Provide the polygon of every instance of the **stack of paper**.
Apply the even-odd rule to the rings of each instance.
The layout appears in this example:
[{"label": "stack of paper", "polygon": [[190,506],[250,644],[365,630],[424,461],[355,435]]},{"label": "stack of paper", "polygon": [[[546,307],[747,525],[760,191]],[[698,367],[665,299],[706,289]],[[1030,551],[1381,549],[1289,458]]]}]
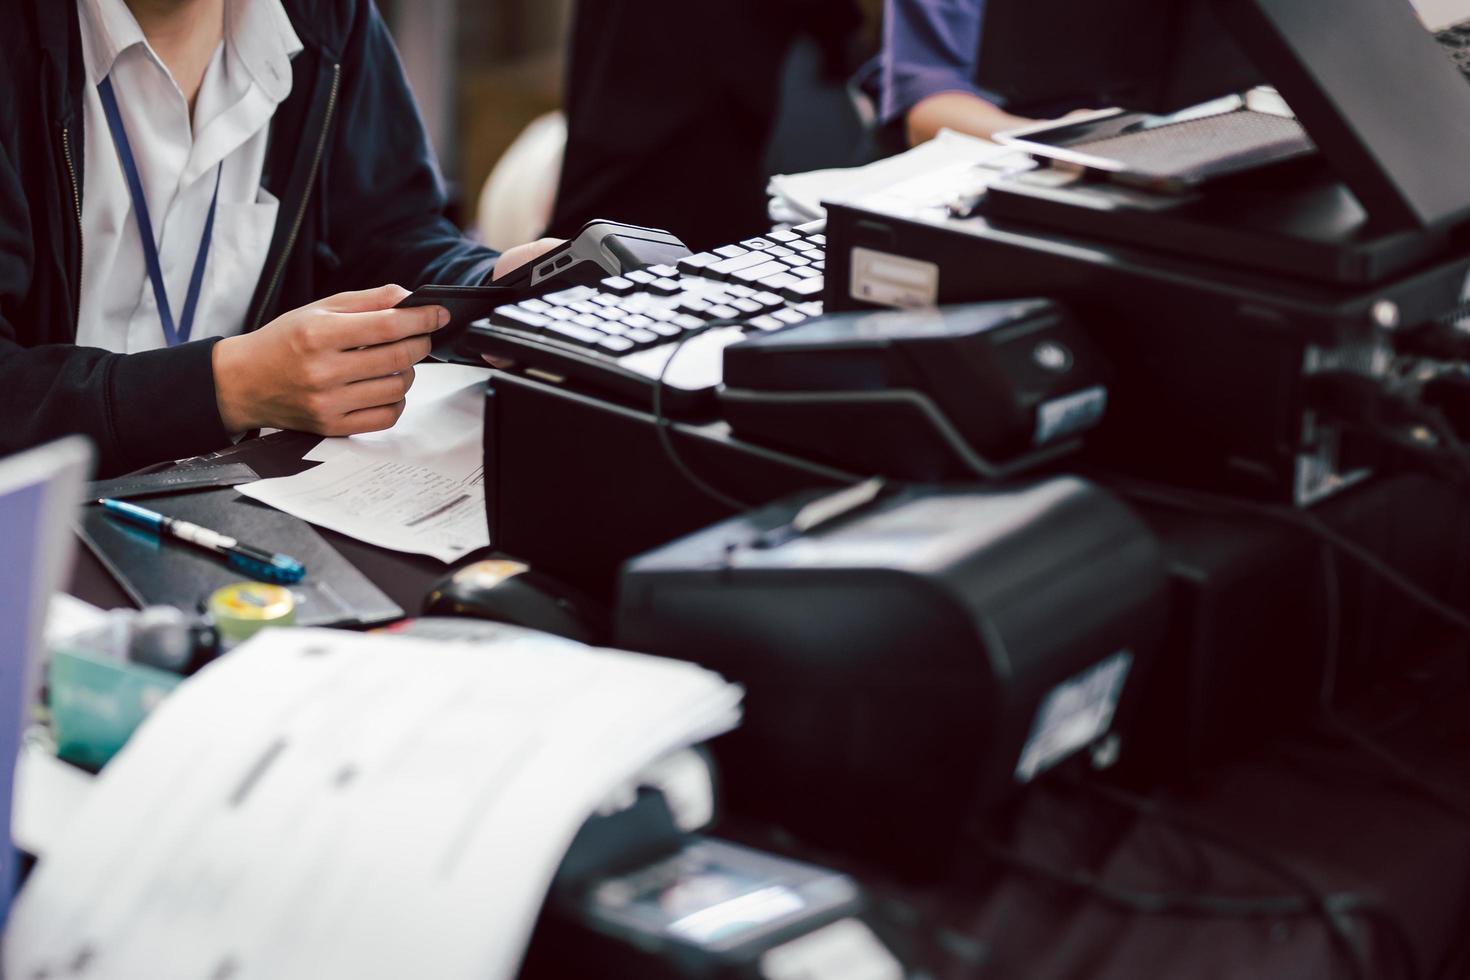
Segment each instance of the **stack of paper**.
[{"label": "stack of paper", "polygon": [[304,458],[322,464],[297,476],[259,481],[240,488],[241,493],[316,525],[392,550],[427,555],[448,563],[489,545],[483,466],[484,383],[489,369],[447,364],[419,365],[404,413],[395,427],[383,432],[323,441]]},{"label": "stack of paper", "polygon": [[269,631],[200,673],[159,708],[99,778],[84,806],[36,869],[14,909],[5,943],[4,975],[273,980],[332,978],[509,978],[515,973],[551,877],[578,828],[604,798],[656,759],[730,729],[738,722],[739,689],[693,665],[610,651],[508,627],[493,644],[452,643],[317,630]]}]

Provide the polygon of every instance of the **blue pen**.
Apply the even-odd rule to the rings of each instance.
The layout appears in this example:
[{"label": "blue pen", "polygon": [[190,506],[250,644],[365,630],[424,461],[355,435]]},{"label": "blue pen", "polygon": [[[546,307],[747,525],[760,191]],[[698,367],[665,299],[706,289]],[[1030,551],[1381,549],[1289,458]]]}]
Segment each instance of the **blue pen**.
[{"label": "blue pen", "polygon": [[111,499],[102,499],[97,502],[110,514],[159,534],[173,537],[221,555],[232,566],[257,579],[284,584],[297,583],[305,577],[306,569],[298,560],[282,554],[273,554],[241,543],[233,538],[188,522],[177,520],[127,502]]}]

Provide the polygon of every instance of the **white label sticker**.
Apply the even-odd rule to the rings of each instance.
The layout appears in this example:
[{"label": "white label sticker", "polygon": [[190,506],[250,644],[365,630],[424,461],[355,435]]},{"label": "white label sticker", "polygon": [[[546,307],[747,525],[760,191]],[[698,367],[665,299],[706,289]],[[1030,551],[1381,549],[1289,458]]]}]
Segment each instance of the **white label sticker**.
[{"label": "white label sticker", "polygon": [[1039,708],[1029,736],[1022,750],[1015,774],[1018,782],[1029,782],[1042,772],[1105,735],[1111,726],[1132,662],[1132,653],[1124,649],[1053,689]]},{"label": "white label sticker", "polygon": [[858,247],[852,250],[851,263],[850,292],[853,299],[872,304],[902,308],[929,307],[937,304],[939,292],[939,268],[937,264]]},{"label": "white label sticker", "polygon": [[1097,386],[1043,403],[1037,410],[1034,443],[1039,446],[1061,437],[1092,427],[1102,419],[1107,406],[1107,389],[1102,386]]}]

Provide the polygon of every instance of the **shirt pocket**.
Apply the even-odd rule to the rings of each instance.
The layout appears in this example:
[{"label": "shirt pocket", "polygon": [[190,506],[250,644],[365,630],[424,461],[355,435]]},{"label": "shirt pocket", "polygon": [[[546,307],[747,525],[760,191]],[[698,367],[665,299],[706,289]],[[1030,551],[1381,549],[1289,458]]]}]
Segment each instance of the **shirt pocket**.
[{"label": "shirt pocket", "polygon": [[218,205],[209,273],[213,309],[208,320],[213,335],[228,336],[242,332],[246,326],[244,319],[263,273],[281,206],[276,196],[261,188],[254,203]]}]

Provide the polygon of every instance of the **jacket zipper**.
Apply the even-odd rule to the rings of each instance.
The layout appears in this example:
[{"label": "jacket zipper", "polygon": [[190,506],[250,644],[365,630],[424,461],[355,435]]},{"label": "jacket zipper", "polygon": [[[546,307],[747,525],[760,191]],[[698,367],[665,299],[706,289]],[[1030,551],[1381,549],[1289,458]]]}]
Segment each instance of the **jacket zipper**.
[{"label": "jacket zipper", "polygon": [[274,299],[277,289],[297,240],[312,196],[312,191],[323,155],[339,92],[341,69],[340,62],[333,65],[333,77],[323,123],[303,195],[284,249],[272,275],[268,289],[262,298],[261,306],[252,329],[257,329],[261,326]]},{"label": "jacket zipper", "polygon": [[62,132],[63,153],[70,181],[78,232],[78,266],[73,299],[76,316],[80,318],[80,297],[82,290],[82,279],[84,267],[84,258],[83,215],[78,181],[69,136],[69,127],[63,127]]}]

